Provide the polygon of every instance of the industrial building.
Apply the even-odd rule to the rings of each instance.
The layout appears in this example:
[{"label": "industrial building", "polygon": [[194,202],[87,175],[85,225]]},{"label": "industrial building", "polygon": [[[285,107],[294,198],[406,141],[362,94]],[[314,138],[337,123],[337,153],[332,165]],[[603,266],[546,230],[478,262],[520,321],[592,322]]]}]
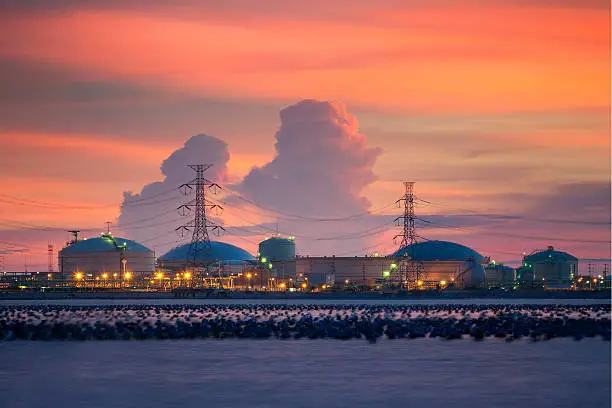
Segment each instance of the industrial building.
[{"label": "industrial building", "polygon": [[460,287],[484,287],[485,277],[484,265],[488,264],[488,259],[477,252],[463,245],[445,241],[426,241],[409,245],[388,256],[354,257],[298,257],[295,261],[297,275],[308,277],[309,282],[314,285],[327,284],[338,286],[346,285],[365,286],[373,286],[382,285],[389,281],[393,270],[399,267],[400,262],[413,262],[417,272],[417,279],[422,282],[423,287],[455,286]]},{"label": "industrial building", "polygon": [[60,273],[63,279],[88,280],[93,279],[104,280],[137,278],[143,275],[150,275],[155,269],[155,253],[148,248],[134,241],[119,237],[115,237],[108,232],[99,237],[80,240],[76,239],[68,243],[66,247],[59,251],[58,258]]},{"label": "industrial building", "polygon": [[534,252],[528,255],[523,258],[522,273],[521,279],[528,286],[530,277],[532,280],[532,285],[541,286],[548,288],[571,288],[573,279],[577,275],[578,267],[578,258],[565,252],[555,250],[551,245],[546,250]]},{"label": "industrial building", "polygon": [[372,286],[382,283],[382,279],[388,275],[384,272],[389,272],[395,261],[387,257],[337,257],[333,256],[329,257],[298,257],[295,261],[295,266],[298,277],[307,277],[310,283],[317,286],[321,284],[335,285]]}]

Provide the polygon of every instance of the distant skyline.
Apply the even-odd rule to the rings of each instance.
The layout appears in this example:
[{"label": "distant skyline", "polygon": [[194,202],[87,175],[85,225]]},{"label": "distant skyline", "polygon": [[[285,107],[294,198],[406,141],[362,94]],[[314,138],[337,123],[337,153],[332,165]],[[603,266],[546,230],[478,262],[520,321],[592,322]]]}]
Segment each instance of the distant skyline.
[{"label": "distant skyline", "polygon": [[[46,244],[60,248],[68,238],[67,229],[78,228],[93,236],[112,220],[116,234],[145,241],[159,255],[178,241],[176,236],[167,236],[176,221],[166,214],[182,197],[142,206],[119,220],[121,203],[153,184],[163,193],[190,174],[175,157],[216,163],[214,173],[226,187],[226,211],[217,219],[234,230],[218,238],[257,253],[256,243],[277,228],[295,234],[298,252],[310,255],[394,251],[392,237],[398,230],[381,228],[398,210],[389,205],[402,195],[402,180],[416,181],[417,213],[426,220],[417,225],[420,236],[462,243],[496,260],[518,260],[523,253],[551,245],[582,258],[610,259],[610,1],[531,0],[467,1],[434,0],[348,1],[174,1],[7,1],[0,3],[0,38],[0,252],[8,269],[47,269]],[[312,223],[315,218],[336,218],[375,209],[374,214],[340,222]],[[147,217],[152,222],[129,224]]]}]

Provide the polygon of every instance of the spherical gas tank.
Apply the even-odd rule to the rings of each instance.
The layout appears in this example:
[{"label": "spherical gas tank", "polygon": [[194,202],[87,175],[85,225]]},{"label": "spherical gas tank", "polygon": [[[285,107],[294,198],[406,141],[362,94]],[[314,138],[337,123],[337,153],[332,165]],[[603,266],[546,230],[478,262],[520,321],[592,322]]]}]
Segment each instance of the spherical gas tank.
[{"label": "spherical gas tank", "polygon": [[462,288],[471,289],[480,288],[484,286],[485,280],[486,275],[484,267],[474,259],[468,259],[461,264],[460,271],[460,276],[462,284]]}]

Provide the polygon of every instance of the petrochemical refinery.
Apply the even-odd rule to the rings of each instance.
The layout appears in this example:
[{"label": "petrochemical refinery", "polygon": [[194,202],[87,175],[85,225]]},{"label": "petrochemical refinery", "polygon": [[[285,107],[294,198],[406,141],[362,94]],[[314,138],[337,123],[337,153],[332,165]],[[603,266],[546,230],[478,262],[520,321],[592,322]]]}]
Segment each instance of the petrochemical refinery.
[{"label": "petrochemical refinery", "polygon": [[549,246],[545,249],[523,254],[521,266],[516,269],[496,262],[486,255],[459,243],[426,239],[416,234],[414,204],[417,199],[412,181],[404,183],[405,193],[396,203],[404,212],[394,220],[402,231],[394,237],[400,243],[394,253],[357,256],[299,256],[299,238],[275,234],[259,243],[257,255],[232,244],[210,239],[209,232],[222,232],[226,228],[211,222],[206,210],[221,206],[207,197],[207,191],[222,187],[203,176],[209,165],[191,165],[197,177],[179,187],[188,195],[193,192],[196,197],[177,208],[192,217],[186,224],[178,226],[177,231],[191,234],[191,241],[175,247],[160,256],[139,242],[114,235],[108,230],[96,237],[79,239],[79,230],[71,230],[72,238],[57,254],[57,272],[52,267],[52,245],[49,246],[49,272],[3,272],[0,276],[0,290],[89,290],[162,291],[209,288],[249,291],[324,292],[370,292],[393,293],[398,291],[509,290],[523,289],[558,290],[611,288],[606,264],[601,273],[579,276],[577,257]]}]

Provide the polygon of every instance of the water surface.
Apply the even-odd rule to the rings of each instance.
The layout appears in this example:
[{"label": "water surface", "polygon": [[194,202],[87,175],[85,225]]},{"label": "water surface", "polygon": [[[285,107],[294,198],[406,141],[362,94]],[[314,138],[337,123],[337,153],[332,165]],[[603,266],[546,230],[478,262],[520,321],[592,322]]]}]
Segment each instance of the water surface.
[{"label": "water surface", "polygon": [[482,342],[421,339],[416,340],[389,340],[371,344],[362,341],[310,340],[210,340],[91,342],[20,342],[0,343],[0,395],[3,408],[60,407],[64,408],[115,407],[123,408],[192,407],[332,407],[371,408],[401,406],[460,408],[467,407],[610,407],[610,343],[591,338],[580,342],[564,339],[533,343],[525,339],[510,343],[490,338]]}]

